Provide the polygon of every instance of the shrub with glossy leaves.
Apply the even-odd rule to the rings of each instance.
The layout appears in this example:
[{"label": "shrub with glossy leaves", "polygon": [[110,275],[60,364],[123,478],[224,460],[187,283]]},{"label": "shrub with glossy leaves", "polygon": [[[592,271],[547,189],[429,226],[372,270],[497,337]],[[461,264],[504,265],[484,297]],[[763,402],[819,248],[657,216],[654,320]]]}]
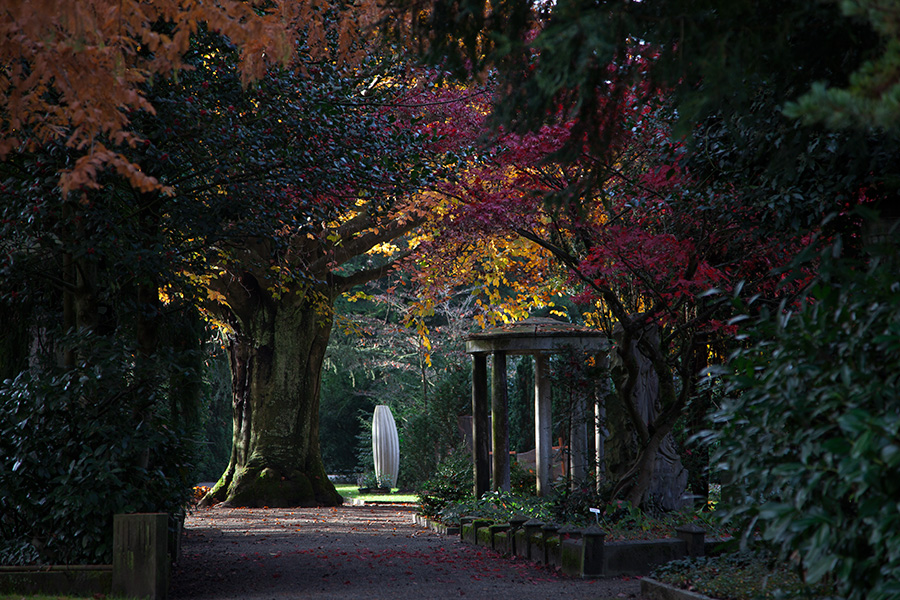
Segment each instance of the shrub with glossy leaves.
[{"label": "shrub with glossy leaves", "polygon": [[420,513],[427,517],[436,517],[447,505],[460,501],[474,499],[474,480],[473,469],[469,453],[463,448],[457,448],[442,461],[434,475],[423,484],[423,488],[420,492]]},{"label": "shrub with glossy leaves", "polygon": [[756,342],[736,355],[728,399],[713,417],[719,430],[711,436],[721,444],[713,461],[728,472],[731,490],[724,496],[727,516],[743,523],[746,533],[761,532],[763,539],[799,560],[810,584],[829,577],[836,581],[841,596],[853,600],[886,600],[900,595],[900,340],[900,253],[894,245],[856,259],[839,257],[839,246],[820,256],[820,278],[811,291],[811,300],[799,309],[765,319],[752,330]]},{"label": "shrub with glossy leaves", "polygon": [[92,358],[88,366],[60,369],[48,366],[34,379],[26,372],[0,385],[0,564],[107,564],[111,562],[113,514],[131,512],[175,512],[188,503],[190,493],[190,459],[194,453],[189,441],[175,431],[160,395],[161,381],[155,373],[140,373],[135,367],[132,352],[103,345],[95,338]]}]

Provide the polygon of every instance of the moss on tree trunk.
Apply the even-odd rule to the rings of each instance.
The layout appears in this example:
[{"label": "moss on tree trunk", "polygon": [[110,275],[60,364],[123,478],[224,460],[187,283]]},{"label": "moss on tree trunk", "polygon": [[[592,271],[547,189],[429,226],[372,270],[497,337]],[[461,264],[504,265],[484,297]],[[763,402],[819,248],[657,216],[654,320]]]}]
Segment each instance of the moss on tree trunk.
[{"label": "moss on tree trunk", "polygon": [[221,478],[204,500],[204,504],[222,500],[229,505],[254,507],[327,506],[339,505],[343,501],[326,475],[319,448],[318,414],[322,364],[332,324],[330,296],[288,295],[276,300],[261,293],[251,309],[244,311],[236,324],[236,334],[230,347],[233,387],[233,444],[230,462]]}]

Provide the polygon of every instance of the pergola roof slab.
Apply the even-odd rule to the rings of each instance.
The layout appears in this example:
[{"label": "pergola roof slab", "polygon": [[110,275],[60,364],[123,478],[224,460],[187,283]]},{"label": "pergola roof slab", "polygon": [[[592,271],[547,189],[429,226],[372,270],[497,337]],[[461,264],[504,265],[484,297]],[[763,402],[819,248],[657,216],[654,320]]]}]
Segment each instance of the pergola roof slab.
[{"label": "pergola roof slab", "polygon": [[609,348],[609,342],[603,333],[598,331],[549,318],[536,317],[485,330],[470,335],[467,340],[466,351],[472,354],[502,352],[509,354],[548,354],[557,353],[567,348],[585,351],[603,351]]}]

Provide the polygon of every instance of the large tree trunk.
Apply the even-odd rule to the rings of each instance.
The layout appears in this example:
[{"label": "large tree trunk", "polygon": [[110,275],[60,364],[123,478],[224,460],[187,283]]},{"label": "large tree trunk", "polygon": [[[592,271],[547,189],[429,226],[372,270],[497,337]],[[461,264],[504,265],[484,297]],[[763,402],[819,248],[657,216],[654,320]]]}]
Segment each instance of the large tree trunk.
[{"label": "large tree trunk", "polygon": [[[608,453],[618,460],[609,466],[619,480],[613,493],[637,506],[651,500],[665,510],[678,509],[688,504],[685,494],[688,474],[681,461],[671,429],[681,412],[682,398],[674,393],[672,374],[667,368],[659,369],[642,353],[636,339],[619,329],[619,366],[613,370],[619,390],[619,410],[610,411],[619,418],[609,422],[615,432]],[[659,347],[658,334],[652,327],[641,332],[644,341]],[[661,372],[667,378],[661,381]]]},{"label": "large tree trunk", "polygon": [[233,443],[231,460],[220,480],[204,499],[203,505],[224,500],[228,505],[253,507],[328,506],[339,505],[343,501],[326,475],[319,448],[318,421],[321,368],[332,325],[331,304],[319,294],[314,302],[307,296],[299,300],[296,295],[286,295],[276,300],[257,288],[257,302],[238,317],[237,331],[230,348],[233,388]]}]

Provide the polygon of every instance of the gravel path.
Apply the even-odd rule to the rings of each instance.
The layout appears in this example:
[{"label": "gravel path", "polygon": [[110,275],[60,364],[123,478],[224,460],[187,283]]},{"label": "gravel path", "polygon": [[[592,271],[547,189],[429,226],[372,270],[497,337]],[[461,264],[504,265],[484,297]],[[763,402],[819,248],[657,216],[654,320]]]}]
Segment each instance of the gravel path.
[{"label": "gravel path", "polygon": [[557,572],[520,559],[503,558],[493,552],[461,543],[457,536],[443,536],[412,524],[413,508],[396,505],[302,509],[240,509],[216,508],[196,510],[186,518],[182,558],[173,573],[170,598],[223,600],[288,598],[352,600],[357,599],[436,599],[464,597],[495,600],[597,599],[640,598],[638,579],[583,580],[565,577]]}]

